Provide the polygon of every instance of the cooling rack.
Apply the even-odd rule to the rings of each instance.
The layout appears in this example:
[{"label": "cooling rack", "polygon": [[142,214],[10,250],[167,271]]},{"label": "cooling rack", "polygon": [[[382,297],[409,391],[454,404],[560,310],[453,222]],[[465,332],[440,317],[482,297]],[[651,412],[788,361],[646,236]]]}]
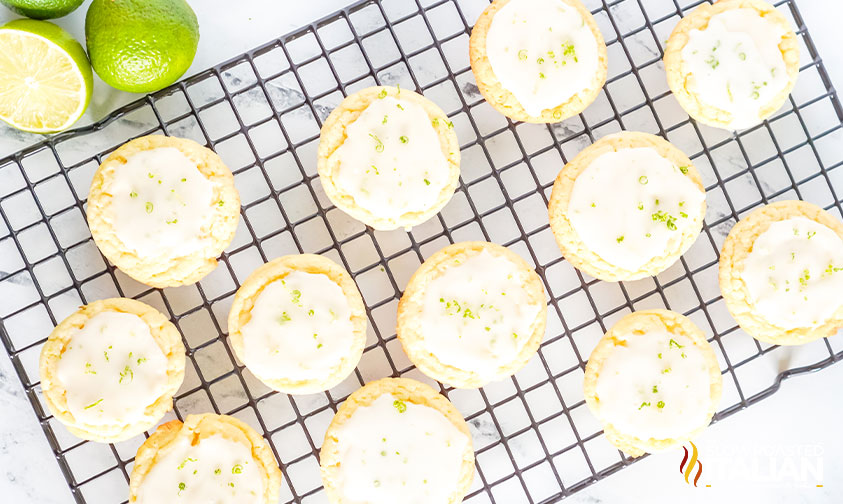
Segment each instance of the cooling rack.
[{"label": "cooling rack", "polygon": [[[466,503],[553,503],[633,463],[609,445],[583,401],[582,381],[586,358],[607,327],[630,310],[662,307],[685,313],[709,335],[722,369],[725,390],[716,422],[774,393],[784,378],[825,367],[843,358],[841,335],[793,348],[765,345],[744,334],[727,313],[717,285],[717,261],[722,240],[738,218],[760,205],[780,199],[804,199],[819,204],[841,219],[843,111],[794,1],[778,1],[778,7],[797,29],[803,64],[796,88],[785,106],[766,122],[736,135],[696,124],[683,112],[667,88],[661,62],[664,42],[681,15],[702,2],[673,0],[586,0],[609,44],[609,79],[599,98],[583,114],[552,126],[511,123],[482,101],[469,68],[468,39],[471,25],[488,0],[366,0],[120,109],[95,125],[54,136],[0,161],[0,334],[74,497],[78,503],[125,503],[134,454],[143,437],[112,445],[79,441],[48,413],[41,396],[37,365],[41,345],[54,325],[84,303],[110,296],[135,297],[167,313],[182,333],[188,353],[186,380],[167,419],[205,411],[231,414],[249,423],[266,437],[284,472],[281,502],[327,502],[319,480],[317,456],[323,434],[339,403],[363,383],[384,376],[410,376],[437,386],[468,419],[477,452],[477,474]],[[693,158],[706,185],[709,208],[702,235],[680,261],[655,278],[619,283],[600,282],[581,273],[561,258],[547,222],[546,206],[553,179],[565,162],[598,137],[624,129],[651,132],[666,137]],[[109,265],[97,250],[85,223],[85,200],[94,170],[106,154],[133,137],[156,133],[191,138],[216,150],[235,174],[242,201],[241,224],[218,269],[195,285],[158,290],[139,284]],[[535,358],[513,378],[476,390],[446,389],[424,377],[407,360],[394,333],[397,303],[404,285],[423,259],[449,243],[472,239],[488,240],[509,246],[535,266],[549,295],[548,334]],[[344,95],[375,84],[397,85],[422,92],[449,113],[461,143],[463,172],[458,190],[441,214],[411,231],[378,232],[368,229],[333,207],[323,193],[315,169],[319,126]],[[325,254],[345,266],[354,277],[368,306],[369,330],[366,350],[354,375],[327,393],[293,397],[268,390],[238,363],[225,338],[226,317],[238,284],[256,267],[275,256],[304,252]]]}]

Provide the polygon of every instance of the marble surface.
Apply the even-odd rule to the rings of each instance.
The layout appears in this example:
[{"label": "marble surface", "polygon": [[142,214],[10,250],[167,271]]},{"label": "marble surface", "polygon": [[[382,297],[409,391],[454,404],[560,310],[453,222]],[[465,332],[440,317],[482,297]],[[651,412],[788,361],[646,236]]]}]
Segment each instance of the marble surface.
[{"label": "marble surface", "polygon": [[[843,417],[843,405],[831,391],[843,387],[843,366],[838,365],[815,374],[786,381],[779,392],[755,406],[711,427],[699,438],[700,460],[706,465],[704,480],[712,487],[693,489],[677,475],[682,449],[650,457],[571,497],[567,502],[673,502],[679,499],[692,502],[737,501],[843,502],[843,486],[838,479],[843,472],[843,439],[838,420]],[[0,494],[4,502],[69,503],[73,500],[6,354],[0,351]],[[333,0],[306,3],[271,0],[249,0],[232,11],[230,1],[220,0],[193,1],[203,30],[199,51],[189,75],[238,54],[337,9],[348,2]],[[799,5],[835,83],[843,88],[843,56],[839,51],[839,35],[836,23],[843,15],[843,3],[823,0],[800,0]],[[97,120],[114,108],[137,97],[112,90],[98,81],[95,98],[83,122]],[[38,139],[0,128],[0,158]],[[82,39],[85,8],[58,22]],[[0,9],[0,23],[12,18],[8,11]]]}]

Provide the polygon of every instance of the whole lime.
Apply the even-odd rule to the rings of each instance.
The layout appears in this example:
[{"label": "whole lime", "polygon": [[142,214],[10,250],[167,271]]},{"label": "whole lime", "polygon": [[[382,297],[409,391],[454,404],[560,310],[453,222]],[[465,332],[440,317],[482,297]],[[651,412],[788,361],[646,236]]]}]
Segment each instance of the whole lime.
[{"label": "whole lime", "polygon": [[65,16],[79,7],[85,0],[0,0],[1,3],[18,14],[35,19],[51,19]]},{"label": "whole lime", "polygon": [[87,13],[85,27],[87,46],[93,68],[103,81],[115,88],[125,91],[139,93],[153,92],[168,86],[178,80],[190,66],[196,53],[199,37],[198,21],[194,12],[185,0],[93,0]]}]

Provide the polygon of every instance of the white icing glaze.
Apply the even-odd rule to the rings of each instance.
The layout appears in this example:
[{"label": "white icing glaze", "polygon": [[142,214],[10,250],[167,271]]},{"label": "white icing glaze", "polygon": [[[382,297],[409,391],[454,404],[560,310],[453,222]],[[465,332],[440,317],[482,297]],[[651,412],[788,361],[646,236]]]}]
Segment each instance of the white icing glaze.
[{"label": "white icing glaze", "polygon": [[197,444],[191,446],[189,438],[180,437],[157,454],[156,461],[139,487],[137,494],[137,503],[144,504],[174,503],[178,502],[212,504],[263,504],[264,480],[259,464],[253,459],[249,447],[241,443],[229,440],[219,434],[201,438]]},{"label": "white icing glaze", "polygon": [[244,363],[262,378],[302,380],[323,377],[341,362],[348,354],[353,344],[353,330],[349,303],[340,286],[325,275],[295,271],[267,285],[259,295],[251,311],[251,318],[241,329],[244,345]]},{"label": "white icing glaze", "polygon": [[705,195],[683,172],[688,168],[677,166],[657,153],[654,149],[648,147],[623,149],[601,155],[582,171],[575,181],[568,206],[568,216],[573,227],[586,247],[611,264],[634,272],[654,258],[664,255],[665,251],[675,249],[684,229],[698,218]]},{"label": "white icing glaze", "polygon": [[417,104],[406,100],[386,96],[372,102],[346,130],[347,139],[331,156],[339,159],[339,170],[334,182],[352,197],[357,205],[382,218],[397,219],[407,213],[425,211],[435,204],[441,192],[449,183],[449,164],[442,150],[438,135],[424,108]]},{"label": "white icing glaze", "polygon": [[532,335],[534,322],[542,307],[532,303],[523,287],[528,281],[527,273],[503,256],[495,256],[484,250],[458,264],[449,266],[442,274],[430,282],[425,291],[420,322],[425,348],[444,364],[475,372],[485,379],[495,379],[499,368],[509,363],[515,358]]},{"label": "white icing glaze", "polygon": [[843,303],[840,296],[843,291],[843,241],[831,228],[804,217],[795,217],[772,223],[769,228],[756,239],[749,254],[744,261],[740,274],[747,287],[755,311],[770,323],[786,329],[822,325]]},{"label": "white icing glaze", "polygon": [[211,224],[214,205],[219,205],[220,201],[213,201],[213,185],[198,169],[195,163],[174,147],[162,147],[136,153],[114,171],[114,176],[103,190],[112,195],[110,210],[116,235],[125,246],[136,251],[142,257],[177,257],[189,255],[205,246],[207,239],[201,239]]},{"label": "white icing glaze", "polygon": [[663,329],[640,334],[615,335],[625,344],[616,346],[604,362],[598,378],[596,389],[602,419],[623,433],[643,439],[669,439],[682,436],[703,425],[706,420],[710,404],[710,375],[706,362],[700,350],[696,348],[688,338]]},{"label": "white icing glaze", "polygon": [[544,109],[554,108],[565,103],[578,93],[589,88],[598,69],[599,60],[597,40],[579,12],[573,7],[559,0],[512,0],[494,15],[487,37],[486,52],[493,72],[504,88],[511,92],[529,115],[538,117]]},{"label": "white icing glaze", "polygon": [[147,418],[144,410],[159,397],[167,383],[167,358],[153,339],[148,325],[138,315],[109,311],[92,316],[82,328],[74,331],[58,362],[57,379],[65,390],[68,410],[78,422],[91,425],[130,424]]},{"label": "white icing glaze", "polygon": [[337,487],[346,504],[426,504],[447,502],[450,495],[456,490],[464,452],[468,449],[469,439],[440,412],[430,407],[397,400],[392,394],[387,393],[380,396],[369,405],[357,408],[352,417],[339,427],[336,432],[341,463],[339,467]]},{"label": "white icing glaze", "polygon": [[692,29],[689,33],[689,40],[681,53],[686,71],[694,75],[697,84],[692,90],[702,102],[732,114],[731,129],[747,128],[761,122],[759,115],[760,109],[779,93],[788,83],[787,69],[779,46],[786,31],[758,15],[756,10],[742,8],[729,10],[712,16],[705,30]]}]

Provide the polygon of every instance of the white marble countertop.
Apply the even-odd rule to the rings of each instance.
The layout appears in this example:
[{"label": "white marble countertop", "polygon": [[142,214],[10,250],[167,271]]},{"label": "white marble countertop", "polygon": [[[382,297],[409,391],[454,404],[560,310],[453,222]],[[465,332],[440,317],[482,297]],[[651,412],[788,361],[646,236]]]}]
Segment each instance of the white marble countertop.
[{"label": "white marble countertop", "polygon": [[[697,442],[711,488],[693,489],[676,475],[682,449],[650,457],[573,496],[567,502],[674,502],[678,499],[693,502],[843,502],[843,433],[840,426],[843,410],[838,391],[843,387],[843,364],[820,372],[786,381],[778,393],[747,410],[712,426]],[[4,503],[69,503],[73,500],[6,354],[0,351],[0,494]],[[233,10],[231,0],[193,0],[202,31],[198,54],[188,75],[243,52],[350,3],[342,0],[322,0],[311,2],[280,2],[276,0],[253,0],[239,3]],[[820,0],[799,0],[799,6],[834,82],[843,90],[843,54],[840,47],[839,19],[843,18],[843,2]],[[98,81],[91,106],[83,121],[97,120],[116,107],[137,98],[133,95],[114,91]],[[0,158],[33,142],[36,138],[0,128]],[[83,40],[85,7],[58,22]],[[0,24],[14,17],[9,12],[0,8]]]}]

